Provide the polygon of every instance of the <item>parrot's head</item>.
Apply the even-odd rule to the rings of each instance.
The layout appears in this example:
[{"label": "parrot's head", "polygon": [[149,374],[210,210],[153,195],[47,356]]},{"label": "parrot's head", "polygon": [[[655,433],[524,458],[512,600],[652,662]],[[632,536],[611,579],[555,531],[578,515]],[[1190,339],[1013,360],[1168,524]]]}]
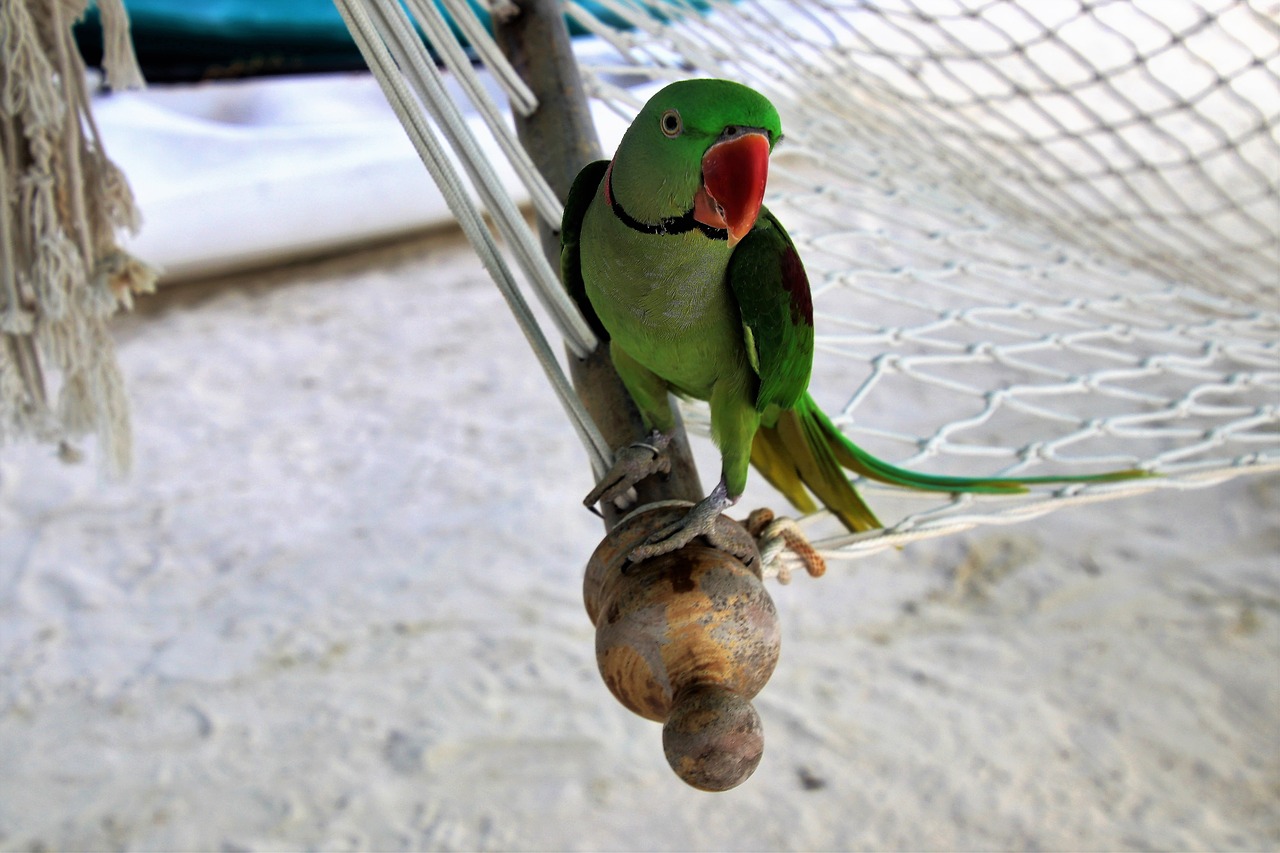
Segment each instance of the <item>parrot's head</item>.
[{"label": "parrot's head", "polygon": [[760,211],[767,180],[769,153],[782,135],[777,111],[767,98],[746,86],[726,80],[698,79],[672,83],[653,95],[625,133],[614,161],[613,185],[621,203],[632,216],[650,222],[692,211],[696,221],[727,232],[730,247],[752,230]]}]

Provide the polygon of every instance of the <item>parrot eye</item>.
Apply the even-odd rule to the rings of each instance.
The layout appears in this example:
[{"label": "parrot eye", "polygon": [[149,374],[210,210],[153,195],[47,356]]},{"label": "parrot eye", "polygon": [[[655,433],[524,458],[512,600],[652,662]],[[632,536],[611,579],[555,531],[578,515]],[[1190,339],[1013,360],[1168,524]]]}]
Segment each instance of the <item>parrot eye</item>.
[{"label": "parrot eye", "polygon": [[673,109],[665,111],[661,117],[660,124],[663,134],[669,138],[674,138],[680,135],[683,129],[682,120],[678,111]]}]

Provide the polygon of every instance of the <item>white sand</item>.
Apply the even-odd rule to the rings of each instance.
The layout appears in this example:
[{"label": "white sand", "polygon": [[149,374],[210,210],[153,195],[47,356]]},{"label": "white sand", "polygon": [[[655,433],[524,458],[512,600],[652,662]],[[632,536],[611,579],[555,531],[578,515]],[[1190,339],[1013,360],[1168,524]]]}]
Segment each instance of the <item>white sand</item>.
[{"label": "white sand", "polygon": [[[1280,486],[1275,477],[1063,511],[1034,522],[916,545],[773,588],[785,641],[779,670],[758,700],[768,745],[757,775],[734,792],[709,796],[683,786],[664,765],[657,726],[628,714],[600,683],[579,591],[583,563],[603,531],[577,503],[590,484],[586,461],[496,292],[456,235],[335,265],[170,292],[115,325],[135,414],[137,470],[126,484],[102,483],[92,464],[65,468],[42,446],[0,452],[0,847],[7,849],[283,849],[307,848],[822,849],[1275,849],[1280,843]],[[761,487],[744,504],[772,501]]]}]

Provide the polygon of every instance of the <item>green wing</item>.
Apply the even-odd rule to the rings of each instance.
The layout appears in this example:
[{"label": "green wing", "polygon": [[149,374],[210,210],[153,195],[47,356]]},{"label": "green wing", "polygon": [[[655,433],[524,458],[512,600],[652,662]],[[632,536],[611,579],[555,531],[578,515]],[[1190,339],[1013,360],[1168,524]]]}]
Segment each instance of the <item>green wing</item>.
[{"label": "green wing", "polygon": [[592,328],[602,341],[608,340],[609,336],[587,298],[581,267],[580,254],[580,237],[582,224],[589,207],[607,170],[609,161],[601,160],[589,163],[580,171],[571,188],[562,218],[560,238],[561,246],[560,259],[562,282]]},{"label": "green wing", "polygon": [[807,392],[813,356],[814,334],[811,294],[803,265],[788,235],[771,213],[764,209],[754,229],[737,245],[729,263],[729,281],[739,305],[748,352],[760,380],[756,406],[764,415],[752,442],[751,461],[760,473],[803,513],[816,510],[811,492],[852,530],[867,530],[882,526],[853,488],[843,471],[835,451],[812,414],[818,410]]},{"label": "green wing", "polygon": [[739,307],[749,358],[760,380],[756,403],[757,410],[762,412],[771,406],[787,409],[793,408],[803,396],[808,386],[813,356],[814,334],[812,304],[807,277],[797,251],[782,226],[765,207],[751,232],[735,248],[728,267],[728,281]]}]

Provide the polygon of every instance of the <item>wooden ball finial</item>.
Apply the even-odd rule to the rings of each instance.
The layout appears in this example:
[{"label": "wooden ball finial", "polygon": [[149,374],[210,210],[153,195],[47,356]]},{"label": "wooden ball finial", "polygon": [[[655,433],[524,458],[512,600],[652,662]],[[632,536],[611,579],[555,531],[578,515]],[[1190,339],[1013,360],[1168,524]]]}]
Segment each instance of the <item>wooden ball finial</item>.
[{"label": "wooden ball finial", "polygon": [[[623,706],[649,719],[664,723],[664,750],[674,771],[689,784],[705,790],[725,790],[743,782],[754,770],[764,749],[760,719],[749,702],[769,679],[778,659],[780,637],[774,604],[761,583],[758,551],[749,568],[729,554],[696,541],[679,550],[635,564],[626,557],[649,534],[682,517],[688,504],[655,504],[624,518],[592,555],[583,583],[587,612],[596,627],[597,662],[604,681]],[[754,549],[753,539],[735,522],[721,516],[722,531]]]},{"label": "wooden ball finial", "polygon": [[723,791],[738,786],[753,773],[762,757],[764,742],[761,721],[752,704],[740,694],[717,685],[697,685],[677,694],[673,708],[663,727],[663,747],[668,762],[676,774],[689,785],[705,791]]}]

